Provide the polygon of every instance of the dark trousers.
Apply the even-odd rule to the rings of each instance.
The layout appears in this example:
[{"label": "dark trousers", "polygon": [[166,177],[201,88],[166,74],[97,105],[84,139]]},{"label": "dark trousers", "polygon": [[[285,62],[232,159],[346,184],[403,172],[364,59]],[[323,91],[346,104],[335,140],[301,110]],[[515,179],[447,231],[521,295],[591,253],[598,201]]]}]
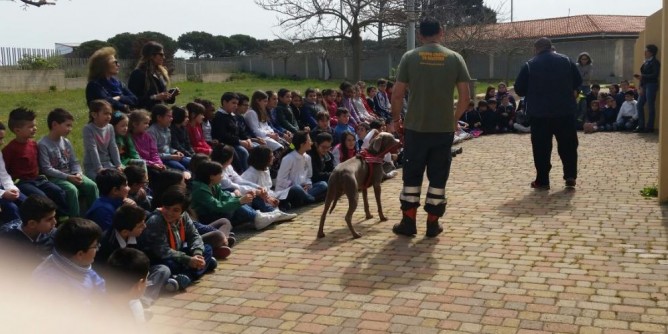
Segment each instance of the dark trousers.
[{"label": "dark trousers", "polygon": [[19,212],[19,207],[28,197],[24,194],[19,192],[19,197],[15,201],[11,201],[0,198],[0,225],[7,223],[14,220],[20,219]]},{"label": "dark trousers", "polygon": [[534,161],[537,175],[535,181],[541,185],[550,185],[549,175],[551,168],[552,137],[556,137],[558,153],[562,161],[563,167],[563,175],[564,179],[577,179],[577,155],[578,139],[576,129],[576,121],[573,115],[568,116],[549,118],[540,118],[534,117],[531,121],[531,137]]},{"label": "dark trousers", "polygon": [[70,213],[66,200],[65,192],[58,186],[48,181],[47,177],[40,176],[33,180],[21,180],[16,185],[25,196],[36,195],[44,196],[50,198],[57,206],[57,211],[59,215],[72,216],[76,216],[78,213]]},{"label": "dark trousers", "polygon": [[[206,264],[203,269],[195,269],[188,266],[180,263],[172,259],[167,259],[162,261],[162,264],[166,265],[170,270],[172,275],[180,274],[184,274],[188,276],[193,282],[199,279],[205,274],[209,267],[211,262],[215,260],[212,255],[212,249],[210,245],[204,243],[204,251],[202,255],[204,257]],[[192,256],[192,253],[190,249],[184,248],[182,251]]]},{"label": "dark trousers", "polygon": [[405,211],[409,209],[419,207],[420,203],[420,193],[425,169],[429,181],[429,185],[424,208],[426,212],[441,217],[445,212],[446,203],[445,188],[449,176],[452,158],[450,153],[455,133],[423,133],[405,129],[404,146],[403,183],[403,188],[400,196],[401,210]]}]

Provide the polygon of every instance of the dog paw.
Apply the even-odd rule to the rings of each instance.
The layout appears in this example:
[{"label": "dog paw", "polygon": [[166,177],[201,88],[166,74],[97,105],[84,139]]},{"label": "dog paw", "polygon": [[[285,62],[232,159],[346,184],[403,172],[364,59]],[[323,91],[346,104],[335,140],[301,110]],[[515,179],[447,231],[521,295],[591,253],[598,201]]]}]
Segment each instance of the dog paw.
[{"label": "dog paw", "polygon": [[353,234],[353,238],[356,239],[360,238],[360,237],[363,235],[357,232],[354,232]]},{"label": "dog paw", "polygon": [[324,238],[325,236],[324,232],[318,232],[317,237],[317,238],[321,239],[319,238]]},{"label": "dog paw", "polygon": [[388,219],[388,218],[382,215],[380,217],[380,221],[384,222],[389,220]]},{"label": "dog paw", "polygon": [[373,216],[372,214],[366,214],[366,219],[370,219],[374,217]]}]

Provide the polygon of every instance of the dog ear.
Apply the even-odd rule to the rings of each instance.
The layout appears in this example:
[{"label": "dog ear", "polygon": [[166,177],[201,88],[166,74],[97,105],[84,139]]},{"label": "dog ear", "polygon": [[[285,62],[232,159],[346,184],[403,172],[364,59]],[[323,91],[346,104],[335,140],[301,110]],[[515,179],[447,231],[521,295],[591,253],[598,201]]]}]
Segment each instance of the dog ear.
[{"label": "dog ear", "polygon": [[372,148],[373,153],[379,153],[382,145],[383,138],[385,138],[381,135],[377,135],[373,140],[370,145],[371,150]]}]

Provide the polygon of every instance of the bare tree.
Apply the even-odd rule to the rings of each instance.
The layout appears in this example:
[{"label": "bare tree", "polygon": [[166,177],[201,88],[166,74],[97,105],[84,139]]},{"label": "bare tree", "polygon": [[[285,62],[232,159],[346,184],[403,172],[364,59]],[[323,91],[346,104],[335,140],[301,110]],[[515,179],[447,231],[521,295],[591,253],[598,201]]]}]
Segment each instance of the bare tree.
[{"label": "bare tree", "polygon": [[54,1],[42,0],[18,0],[22,3],[27,7],[27,6],[31,6],[40,7],[46,5],[55,5],[55,0]]},{"label": "bare tree", "polygon": [[362,35],[366,30],[373,31],[381,23],[386,27],[402,24],[405,20],[405,15],[403,11],[404,0],[255,0],[256,4],[266,10],[274,11],[278,14],[279,24],[284,29],[284,33],[289,39],[302,42],[321,40],[340,40],[347,41],[352,49],[353,67],[353,75],[351,79],[357,80],[361,79],[361,69]]}]

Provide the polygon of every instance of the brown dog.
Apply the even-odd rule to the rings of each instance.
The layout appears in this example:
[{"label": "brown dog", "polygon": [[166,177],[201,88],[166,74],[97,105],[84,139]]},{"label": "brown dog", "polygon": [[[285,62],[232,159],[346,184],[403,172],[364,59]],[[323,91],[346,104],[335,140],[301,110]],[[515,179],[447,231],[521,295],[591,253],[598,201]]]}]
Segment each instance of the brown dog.
[{"label": "brown dog", "polygon": [[382,164],[383,156],[387,153],[396,153],[400,146],[400,142],[390,133],[383,132],[371,141],[369,148],[363,153],[336,166],[329,179],[327,193],[323,212],[321,216],[319,229],[317,237],[321,238],[325,236],[323,229],[327,213],[333,211],[339,198],[344,194],[348,197],[349,207],[345,217],[346,222],[354,238],[362,236],[352,227],[352,216],[357,207],[358,201],[358,191],[362,190],[366,219],[372,218],[369,208],[367,190],[368,186],[373,186],[374,193],[381,221],[387,220],[383,213],[381,203],[381,190],[380,186],[384,175]]}]

